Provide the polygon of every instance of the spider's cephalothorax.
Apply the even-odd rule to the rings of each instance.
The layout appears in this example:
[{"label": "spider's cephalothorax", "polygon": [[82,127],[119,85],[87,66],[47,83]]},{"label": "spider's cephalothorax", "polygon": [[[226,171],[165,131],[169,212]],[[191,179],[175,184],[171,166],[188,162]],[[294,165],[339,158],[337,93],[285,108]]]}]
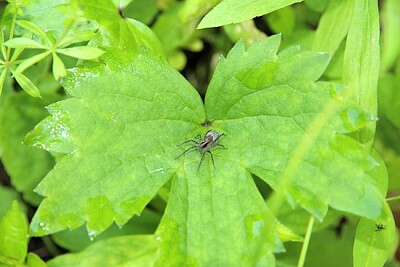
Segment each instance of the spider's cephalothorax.
[{"label": "spider's cephalothorax", "polygon": [[188,152],[194,150],[199,150],[201,153],[201,158],[197,169],[197,173],[199,170],[204,157],[205,153],[209,153],[211,157],[214,168],[215,168],[215,165],[213,155],[211,151],[209,150],[213,147],[218,146],[224,147],[223,145],[216,143],[220,140],[219,139],[225,135],[224,133],[220,134],[218,132],[209,129],[202,139],[200,134],[199,134],[193,139],[180,143],[179,146],[183,144],[191,142],[192,146],[187,149],[175,158],[176,159]]},{"label": "spider's cephalothorax", "polygon": [[375,225],[377,226],[376,227],[375,231],[379,231],[384,230],[386,229],[386,225],[384,225],[380,223]]}]

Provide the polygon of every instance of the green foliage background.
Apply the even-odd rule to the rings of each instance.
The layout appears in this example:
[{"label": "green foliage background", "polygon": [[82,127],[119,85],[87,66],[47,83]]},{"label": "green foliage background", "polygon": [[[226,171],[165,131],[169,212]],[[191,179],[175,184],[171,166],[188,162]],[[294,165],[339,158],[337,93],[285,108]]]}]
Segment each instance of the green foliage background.
[{"label": "green foliage background", "polygon": [[[9,0],[1,3],[0,114],[0,156],[5,172],[0,190],[0,266],[384,266],[400,266],[395,253],[398,243],[395,220],[399,218],[400,166],[400,109],[399,70],[400,42],[398,36],[400,3],[395,0],[385,0],[378,6],[377,0],[307,0],[303,1],[213,0],[120,0],[35,0]],[[218,141],[223,147],[212,147],[213,162],[207,153],[198,172],[200,153],[194,152],[175,158],[191,145],[177,145],[211,129],[225,135]]]}]

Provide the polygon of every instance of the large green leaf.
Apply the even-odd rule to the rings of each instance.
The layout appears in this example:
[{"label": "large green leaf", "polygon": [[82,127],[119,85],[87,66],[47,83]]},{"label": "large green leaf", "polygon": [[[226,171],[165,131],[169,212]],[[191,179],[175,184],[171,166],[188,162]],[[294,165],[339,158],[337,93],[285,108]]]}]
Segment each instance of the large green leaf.
[{"label": "large green leaf", "polygon": [[49,174],[36,190],[46,196],[34,218],[30,228],[34,234],[44,234],[58,231],[70,227],[75,228],[87,221],[90,232],[94,234],[99,233],[110,226],[113,221],[122,226],[133,214],[139,213],[167,180],[171,178],[178,164],[173,158],[180,151],[176,146],[182,139],[182,133],[186,132],[193,133],[197,127],[204,119],[204,110],[200,98],[187,81],[162,60],[146,52],[124,60],[127,55],[119,52],[117,57],[112,57],[112,52],[108,50],[110,63],[103,69],[75,69],[65,83],[66,90],[73,98],[51,105],[49,109],[52,115],[37,126],[33,133],[27,136],[26,141],[48,149],[52,151],[68,153]]},{"label": "large green leaf", "polygon": [[[242,44],[237,45],[228,56],[219,63],[210,84],[206,97],[206,107],[207,117],[213,119],[215,124],[227,134],[226,140],[232,140],[224,156],[263,179],[274,188],[278,189],[286,183],[290,184],[284,190],[290,192],[292,202],[298,202],[319,219],[323,218],[329,205],[337,209],[372,218],[378,217],[382,211],[382,197],[367,171],[378,166],[376,160],[365,152],[360,144],[338,132],[346,132],[346,128],[353,130],[357,128],[357,120],[364,116],[362,112],[346,105],[331,97],[332,90],[340,89],[337,85],[319,82],[315,82],[323,72],[329,60],[328,54],[312,52],[300,52],[297,47],[285,50],[278,55],[279,37],[275,36],[257,44],[245,51]],[[296,168],[288,170],[291,164],[297,164]],[[292,177],[287,176],[288,171],[293,172]]]},{"label": "large green leaf", "polygon": [[[277,53],[281,36],[274,36],[253,45],[246,51],[241,41],[234,47],[226,59],[221,59],[208,89],[205,107],[196,91],[162,59],[145,48],[135,55],[110,48],[104,56],[105,64],[72,70],[64,84],[71,98],[49,106],[51,116],[42,121],[27,137],[25,141],[52,151],[67,153],[36,189],[46,197],[33,218],[31,229],[32,235],[43,235],[69,228],[75,228],[86,222],[89,235],[93,237],[115,222],[122,226],[134,213],[139,213],[166,181],[172,179],[167,207],[156,235],[161,242],[159,265],[239,266],[255,264],[272,267],[274,260],[271,253],[281,249],[275,228],[276,223],[253,181],[251,173],[256,174],[276,190],[285,192],[292,204],[298,203],[319,219],[323,219],[329,205],[334,208],[370,218],[377,218],[382,212],[382,197],[368,172],[378,165],[375,159],[363,150],[360,144],[343,134],[363,127],[373,119],[360,109],[339,100],[341,86],[329,83],[314,82],[320,77],[329,61],[328,54],[313,52],[301,52],[297,46]],[[215,169],[208,153],[198,171],[200,154],[190,153],[177,159],[173,159],[191,145],[176,147],[180,143],[210,129],[225,134],[220,140],[221,147],[212,148]]]}]

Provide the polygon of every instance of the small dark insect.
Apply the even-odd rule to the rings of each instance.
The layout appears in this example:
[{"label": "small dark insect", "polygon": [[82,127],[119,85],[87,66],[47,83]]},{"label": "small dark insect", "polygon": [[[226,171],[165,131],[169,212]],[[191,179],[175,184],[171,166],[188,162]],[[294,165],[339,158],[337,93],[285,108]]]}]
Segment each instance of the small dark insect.
[{"label": "small dark insect", "polygon": [[183,144],[191,142],[192,146],[187,149],[175,158],[176,159],[185,154],[193,150],[199,150],[201,153],[201,157],[197,170],[197,174],[199,170],[201,165],[204,158],[205,153],[209,153],[211,156],[212,162],[215,169],[215,165],[213,155],[211,151],[210,151],[212,147],[218,146],[225,147],[222,145],[217,143],[221,137],[225,136],[225,134],[224,133],[220,134],[218,132],[211,130],[209,130],[204,136],[203,140],[200,134],[199,134],[193,139],[185,141],[177,145],[179,146]]},{"label": "small dark insect", "polygon": [[376,228],[375,231],[379,231],[384,230],[386,229],[386,225],[380,224],[376,224]]}]

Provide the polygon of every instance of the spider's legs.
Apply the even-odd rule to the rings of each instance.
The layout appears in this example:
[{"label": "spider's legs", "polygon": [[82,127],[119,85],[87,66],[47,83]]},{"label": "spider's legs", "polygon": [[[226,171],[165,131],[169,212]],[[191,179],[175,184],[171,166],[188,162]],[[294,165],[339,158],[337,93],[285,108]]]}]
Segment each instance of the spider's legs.
[{"label": "spider's legs", "polygon": [[214,141],[215,142],[217,142],[221,137],[226,136],[225,133],[223,133],[219,135]]},{"label": "spider's legs", "polygon": [[214,147],[220,146],[221,147],[225,149],[227,148],[223,145],[221,144],[215,144]]},{"label": "spider's legs", "polygon": [[195,144],[199,143],[192,139],[189,140],[185,141],[178,144],[176,145],[179,146],[180,146],[187,143],[191,142]]},{"label": "spider's legs", "polygon": [[213,155],[211,151],[207,151],[211,156],[212,162],[215,170],[215,165]]},{"label": "spider's legs", "polygon": [[203,152],[201,153],[201,157],[197,170],[196,174],[197,173],[198,173],[199,170],[201,165],[204,158],[205,152]]},{"label": "spider's legs", "polygon": [[194,149],[196,149],[196,146],[192,146],[190,147],[180,154],[173,159],[176,159],[188,152]]}]

